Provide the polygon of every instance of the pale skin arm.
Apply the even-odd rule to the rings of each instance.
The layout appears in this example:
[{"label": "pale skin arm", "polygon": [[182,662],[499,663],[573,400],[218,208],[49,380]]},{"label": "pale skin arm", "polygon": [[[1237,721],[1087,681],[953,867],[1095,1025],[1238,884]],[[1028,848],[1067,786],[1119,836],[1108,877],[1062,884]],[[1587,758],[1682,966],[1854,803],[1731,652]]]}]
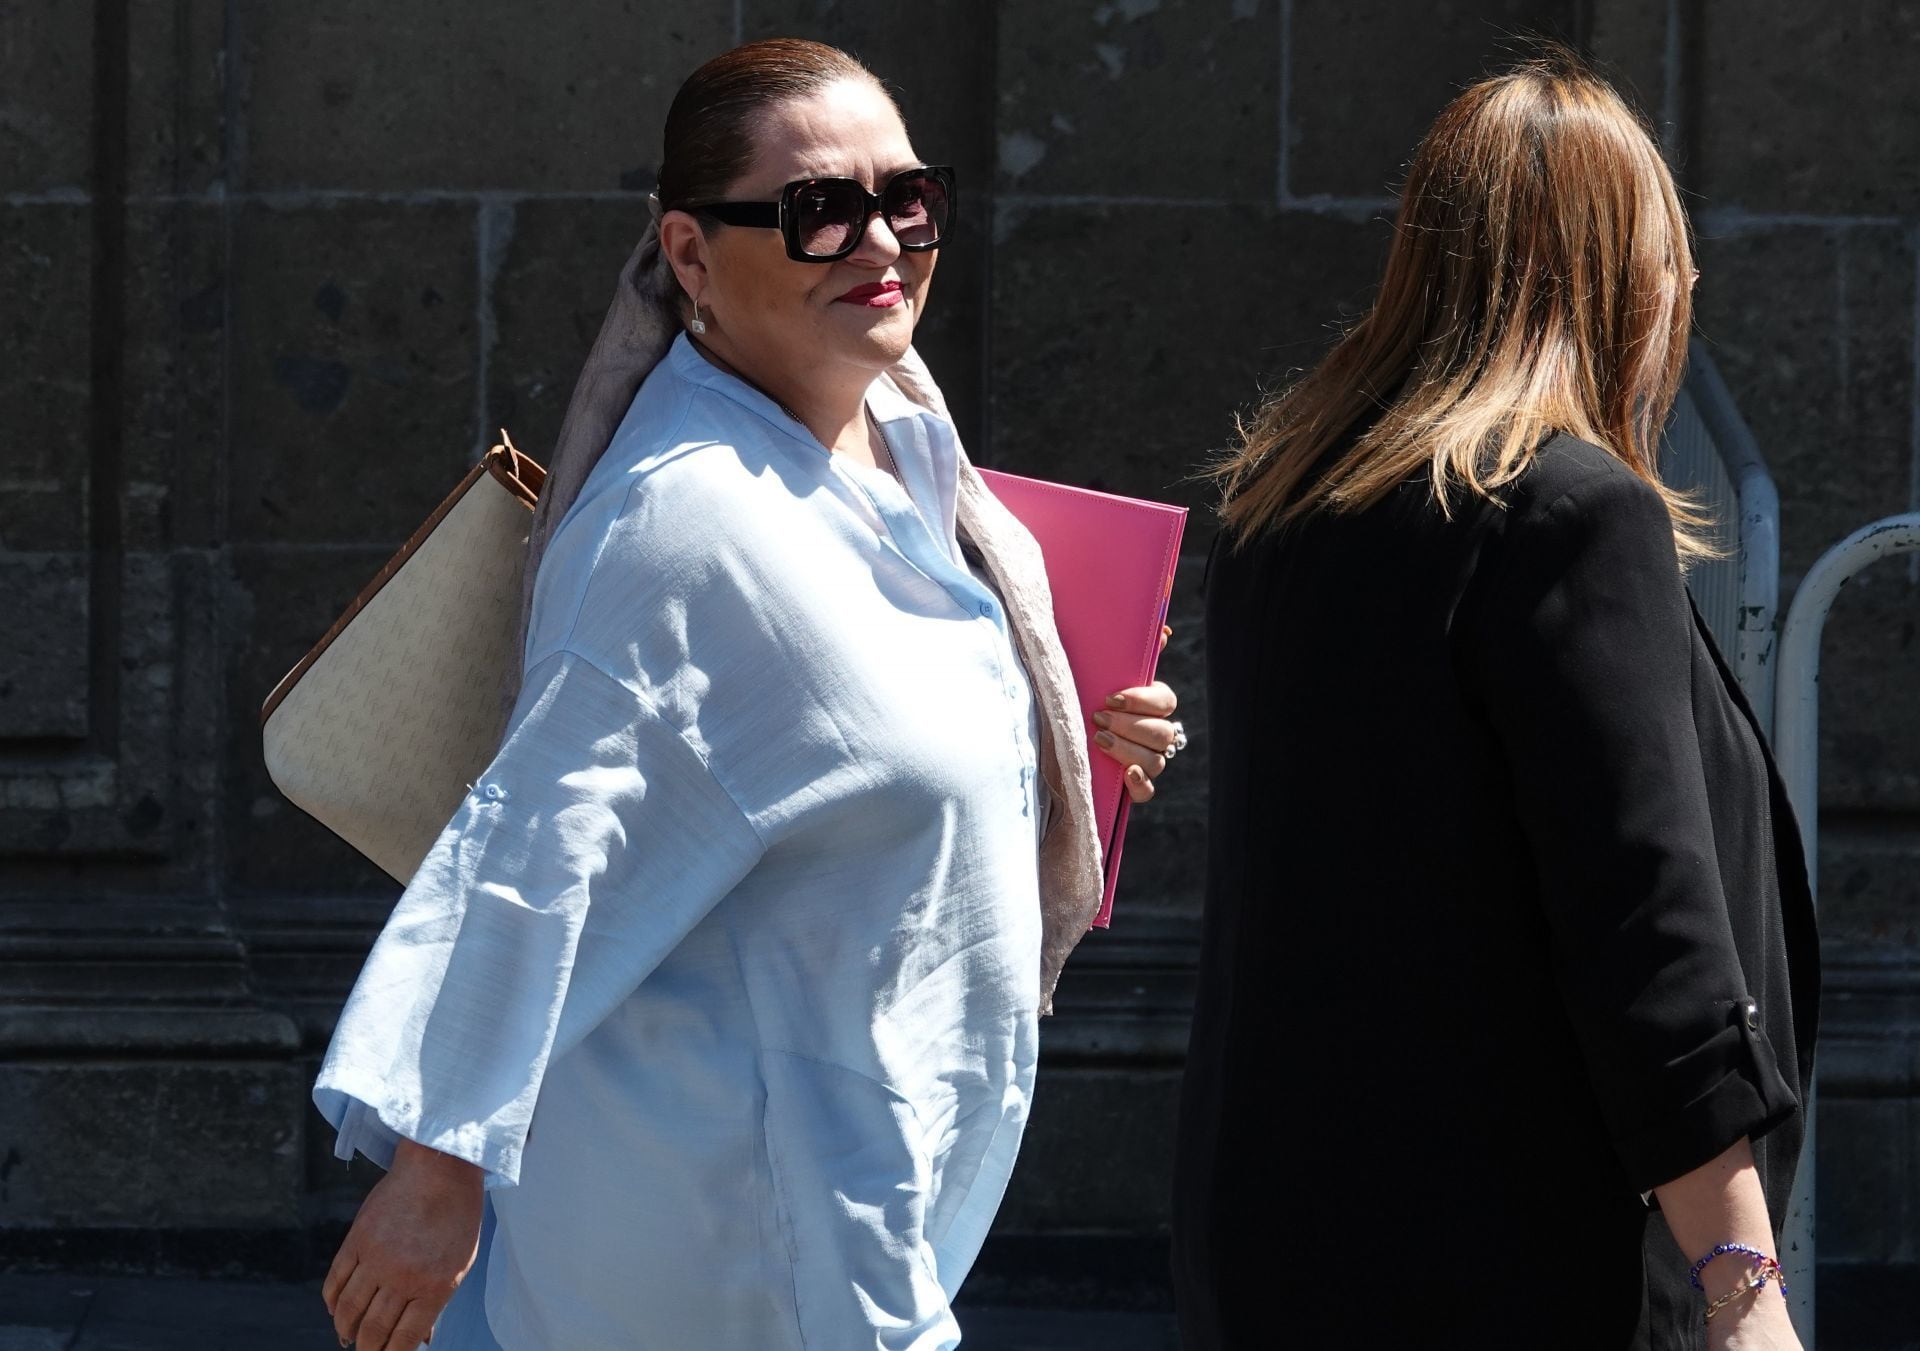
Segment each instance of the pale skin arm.
[{"label": "pale skin arm", "polygon": [[[1105,707],[1093,713],[1096,747],[1125,767],[1125,780],[1132,802],[1143,803],[1155,796],[1155,781],[1167,768],[1166,750],[1174,744],[1176,732],[1170,720],[1179,706],[1176,694],[1163,681],[1123,690],[1111,695]],[[1171,635],[1171,629],[1163,627],[1160,642],[1162,651]]]},{"label": "pale skin arm", "polygon": [[[1748,1140],[1743,1138],[1719,1156],[1700,1167],[1654,1189],[1663,1214],[1682,1252],[1696,1259],[1722,1243],[1740,1243],[1776,1257],[1766,1202]],[[1735,1300],[1707,1325],[1709,1351],[1800,1351],[1801,1345],[1791,1325],[1786,1301],[1772,1281],[1763,1291]],[[1750,1260],[1737,1253],[1715,1258],[1700,1275],[1709,1301],[1732,1291],[1750,1271]]]},{"label": "pale skin arm", "polygon": [[391,1168],[365,1199],[324,1281],[322,1294],[341,1347],[352,1345],[359,1351],[412,1351],[429,1341],[432,1326],[475,1261],[482,1218],[484,1173],[476,1165],[402,1139]]}]

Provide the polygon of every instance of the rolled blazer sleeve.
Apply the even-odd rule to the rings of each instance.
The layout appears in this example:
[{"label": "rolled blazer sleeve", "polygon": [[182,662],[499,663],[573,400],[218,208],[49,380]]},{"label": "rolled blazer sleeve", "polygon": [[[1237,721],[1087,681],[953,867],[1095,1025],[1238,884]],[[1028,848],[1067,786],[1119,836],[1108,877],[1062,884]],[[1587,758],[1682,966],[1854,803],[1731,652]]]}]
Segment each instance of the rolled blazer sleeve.
[{"label": "rolled blazer sleeve", "polygon": [[1648,1190],[1705,1163],[1743,1136],[1759,1136],[1797,1108],[1751,1007],[1722,888],[1692,702],[1692,623],[1665,504],[1654,490],[1622,467],[1583,478],[1550,502],[1513,504],[1484,562],[1483,591],[1466,626],[1466,665],[1512,772],[1515,808],[1535,866],[1556,980],[1616,1151],[1635,1190]]},{"label": "rolled blazer sleeve", "polygon": [[530,668],[508,737],[427,856],[379,937],[340,1018],[314,1090],[315,1103],[339,1132],[335,1151],[343,1158],[358,1150],[386,1167],[403,1136],[485,1168],[488,1186],[513,1185],[545,1068],[608,1015],[753,866],[764,850],[758,834],[694,748],[629,687],[576,653],[562,651]]}]

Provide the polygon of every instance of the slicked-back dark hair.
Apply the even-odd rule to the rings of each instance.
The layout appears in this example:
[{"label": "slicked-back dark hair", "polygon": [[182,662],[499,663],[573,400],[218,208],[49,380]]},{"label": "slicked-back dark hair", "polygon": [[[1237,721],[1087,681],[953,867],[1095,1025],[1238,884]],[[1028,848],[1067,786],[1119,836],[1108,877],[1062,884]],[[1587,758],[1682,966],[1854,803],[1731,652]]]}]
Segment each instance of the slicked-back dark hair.
[{"label": "slicked-back dark hair", "polygon": [[662,207],[669,210],[720,199],[753,164],[758,121],[773,107],[786,100],[810,95],[846,79],[864,80],[886,93],[880,81],[858,60],[837,48],[804,39],[774,38],[741,45],[709,60],[688,77],[676,94],[666,118],[657,191]]}]

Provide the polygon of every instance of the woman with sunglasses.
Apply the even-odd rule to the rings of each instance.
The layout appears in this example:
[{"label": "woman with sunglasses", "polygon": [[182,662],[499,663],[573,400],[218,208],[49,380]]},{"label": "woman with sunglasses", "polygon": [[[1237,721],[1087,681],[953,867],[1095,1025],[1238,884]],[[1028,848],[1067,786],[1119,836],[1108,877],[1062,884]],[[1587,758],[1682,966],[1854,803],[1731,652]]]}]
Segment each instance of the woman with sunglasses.
[{"label": "woman with sunglasses", "polygon": [[1175,1181],[1175,1274],[1188,1351],[1276,1346],[1795,1348],[1777,1260],[1804,1122],[1819,979],[1812,906],[1796,828],[1757,722],[1687,598],[1682,566],[1714,554],[1707,520],[1656,471],[1661,428],[1684,373],[1693,275],[1687,220],[1655,141],[1612,88],[1568,55],[1552,54],[1469,88],[1445,109],[1413,157],[1377,299],[1322,363],[1273,400],[1219,469],[1225,519],[1206,587],[1213,753],[1207,912]]},{"label": "woman with sunglasses", "polygon": [[[671,105],[654,213],[570,407],[538,518],[523,682],[503,746],[400,900],[344,1011],[315,1090],[344,1157],[359,1149],[384,1166],[322,1289],[338,1335],[368,1351],[411,1351],[435,1324],[438,1351],[631,1351],[635,1348],[953,1347],[960,1335],[949,1304],[988,1231],[1012,1168],[1034,1082],[1037,1016],[1101,896],[1083,728],[1051,624],[1037,546],[983,489],[910,346],[954,212],[953,172],[921,163],[888,94],[849,56],[813,43],[777,40],[733,50],[694,73]],[[1134,799],[1144,802],[1179,735],[1171,690],[1158,685],[1118,692],[1098,716],[1100,750],[1127,763]]]}]

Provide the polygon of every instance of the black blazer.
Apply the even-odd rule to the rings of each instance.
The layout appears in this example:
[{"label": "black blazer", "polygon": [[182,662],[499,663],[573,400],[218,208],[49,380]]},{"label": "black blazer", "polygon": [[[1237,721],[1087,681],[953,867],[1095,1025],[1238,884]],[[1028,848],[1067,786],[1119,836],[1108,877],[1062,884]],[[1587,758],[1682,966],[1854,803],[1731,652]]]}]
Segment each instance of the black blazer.
[{"label": "black blazer", "polygon": [[1174,1199],[1175,1284],[1188,1349],[1440,1344],[1622,1348],[1701,1346],[1702,1309],[1660,1217],[1639,1196],[1752,1135],[1775,1224],[1782,1224],[1803,1129],[1797,1098],[1810,1076],[1819,969],[1812,906],[1798,832],[1759,728],[1686,595],[1664,502],[1611,454],[1565,436],[1550,442],[1498,507],[1461,500],[1448,521],[1420,476],[1365,513],[1313,518],[1235,551],[1216,545],[1207,586],[1211,780],[1209,883],[1200,982],[1182,1111]]}]

